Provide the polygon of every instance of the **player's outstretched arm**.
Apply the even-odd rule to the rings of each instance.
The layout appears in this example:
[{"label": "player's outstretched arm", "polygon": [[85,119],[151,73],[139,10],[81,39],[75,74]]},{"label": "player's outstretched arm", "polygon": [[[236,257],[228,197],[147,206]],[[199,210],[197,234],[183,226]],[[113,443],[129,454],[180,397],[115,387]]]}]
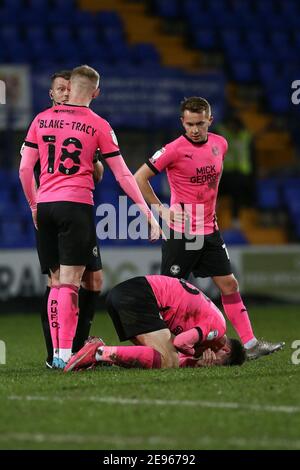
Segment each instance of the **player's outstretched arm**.
[{"label": "player's outstretched arm", "polygon": [[156,220],[146,203],[140,190],[134,177],[128,168],[124,160],[121,155],[109,158],[107,158],[106,161],[113,173],[116,179],[126,194],[139,206],[142,211],[146,216],[149,224],[151,228],[151,240],[156,240],[160,237],[161,231],[159,225]]},{"label": "player's outstretched arm", "polygon": [[98,161],[94,163],[94,167],[93,176],[94,182],[95,184],[100,183],[103,177],[104,172],[104,168],[103,164],[99,161]]}]

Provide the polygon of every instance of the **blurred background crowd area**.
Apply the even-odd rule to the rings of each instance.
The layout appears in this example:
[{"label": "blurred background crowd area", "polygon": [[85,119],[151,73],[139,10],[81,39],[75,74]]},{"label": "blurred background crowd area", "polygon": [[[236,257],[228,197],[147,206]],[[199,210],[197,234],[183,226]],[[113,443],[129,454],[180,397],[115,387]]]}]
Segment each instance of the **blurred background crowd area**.
[{"label": "blurred background crowd area", "polygon": [[[298,129],[300,107],[297,103],[297,89],[292,88],[293,81],[300,79],[300,3],[295,0],[13,0],[0,0],[0,78],[6,85],[6,104],[0,104],[0,248],[31,247],[35,245],[31,216],[18,179],[19,152],[27,127],[34,115],[50,105],[48,92],[51,74],[62,69],[70,69],[80,64],[88,64],[96,68],[101,76],[101,95],[91,107],[110,122],[117,134],[123,156],[133,172],[157,150],[180,134],[179,104],[185,96],[204,96],[211,102],[214,118],[212,130],[225,136],[229,143],[228,155],[225,161],[218,206],[218,220],[227,244],[282,244],[300,241],[300,134]],[[103,202],[118,205],[119,188],[108,168],[103,181],[95,190],[95,206]],[[168,185],[163,174],[152,179],[154,189],[163,202],[169,202]],[[115,244],[119,242],[106,240],[102,244]]]}]

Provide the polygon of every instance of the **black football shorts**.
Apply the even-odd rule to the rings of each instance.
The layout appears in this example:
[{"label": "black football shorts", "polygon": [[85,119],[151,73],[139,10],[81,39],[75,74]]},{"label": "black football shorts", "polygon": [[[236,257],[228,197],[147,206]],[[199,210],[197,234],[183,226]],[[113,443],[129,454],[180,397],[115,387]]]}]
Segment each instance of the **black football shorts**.
[{"label": "black football shorts", "polygon": [[[179,234],[180,238],[175,238],[175,234],[172,230],[169,240],[162,240],[162,255],[161,274],[172,277],[188,279],[189,275],[193,273],[195,277],[203,277],[224,276],[232,273],[231,264],[225,243],[219,231],[212,233],[201,238],[201,243],[197,243],[185,238],[183,234]],[[194,244],[195,249],[187,250],[187,242],[192,249]],[[197,245],[202,247],[197,249]]]},{"label": "black football shorts", "polygon": [[37,241],[38,251],[42,272],[47,273],[49,269],[54,269],[60,265],[75,266],[88,266],[92,272],[102,268],[101,259],[96,234],[94,220],[93,205],[71,202],[49,202],[37,204],[37,214],[38,234]]},{"label": "black football shorts", "polygon": [[159,308],[154,294],[150,285],[145,277],[135,277],[119,284],[112,289],[107,296],[106,303],[107,310],[112,319],[116,331],[119,337],[120,341],[126,341],[139,335],[168,328],[166,324],[160,315]]}]

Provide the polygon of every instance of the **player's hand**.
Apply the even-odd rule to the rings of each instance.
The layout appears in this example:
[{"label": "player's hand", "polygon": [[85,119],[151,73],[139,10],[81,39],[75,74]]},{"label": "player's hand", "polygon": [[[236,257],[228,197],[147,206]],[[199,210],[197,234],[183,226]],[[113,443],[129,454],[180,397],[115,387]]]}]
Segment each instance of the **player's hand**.
[{"label": "player's hand", "polygon": [[38,230],[37,221],[37,209],[32,209],[32,215],[33,223],[36,229],[37,230]]},{"label": "player's hand", "polygon": [[177,224],[175,223],[182,224],[188,218],[187,214],[179,207],[178,210],[171,209],[161,205],[160,209],[160,213],[161,217],[167,224],[171,222],[172,223]]},{"label": "player's hand", "polygon": [[161,237],[163,237],[165,240],[165,236],[162,231],[158,223],[153,215],[151,213],[151,215],[148,220],[148,221],[150,228],[150,235],[149,237],[151,242],[155,242],[156,241]]},{"label": "player's hand", "polygon": [[198,360],[196,368],[197,367],[210,367],[215,365],[216,357],[215,353],[209,348],[205,350],[204,351],[202,357]]}]

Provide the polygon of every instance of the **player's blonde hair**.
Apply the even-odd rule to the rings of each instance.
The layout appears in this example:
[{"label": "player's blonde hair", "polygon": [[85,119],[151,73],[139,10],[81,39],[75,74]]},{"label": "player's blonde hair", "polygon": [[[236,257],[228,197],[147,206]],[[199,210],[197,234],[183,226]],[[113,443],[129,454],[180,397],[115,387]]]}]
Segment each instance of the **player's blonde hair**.
[{"label": "player's blonde hair", "polygon": [[93,88],[96,89],[99,87],[100,76],[98,72],[94,69],[91,67],[87,65],[82,65],[73,69],[71,73],[71,81],[78,81],[83,87],[85,83],[85,85],[89,82]]}]

